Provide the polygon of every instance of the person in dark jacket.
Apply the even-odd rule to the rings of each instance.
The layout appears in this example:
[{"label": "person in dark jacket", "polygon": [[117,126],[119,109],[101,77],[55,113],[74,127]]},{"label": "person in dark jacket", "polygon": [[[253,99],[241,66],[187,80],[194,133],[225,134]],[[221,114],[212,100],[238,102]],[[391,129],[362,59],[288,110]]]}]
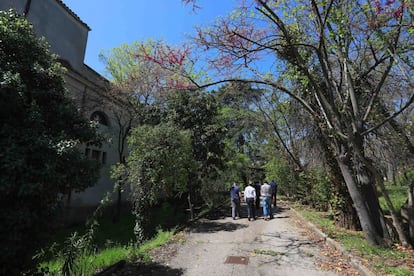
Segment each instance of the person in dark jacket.
[{"label": "person in dark jacket", "polygon": [[272,191],[272,204],[274,209],[278,208],[277,207],[277,186],[278,186],[276,182],[273,179],[270,183],[270,184]]},{"label": "person in dark jacket", "polygon": [[232,210],[232,217],[235,221],[236,217],[240,218],[240,208],[241,192],[237,182],[234,182],[231,188],[230,189],[231,204]]},{"label": "person in dark jacket", "polygon": [[256,209],[260,209],[260,189],[261,187],[259,183],[257,181],[254,185],[254,186],[256,193],[256,202],[255,200]]}]

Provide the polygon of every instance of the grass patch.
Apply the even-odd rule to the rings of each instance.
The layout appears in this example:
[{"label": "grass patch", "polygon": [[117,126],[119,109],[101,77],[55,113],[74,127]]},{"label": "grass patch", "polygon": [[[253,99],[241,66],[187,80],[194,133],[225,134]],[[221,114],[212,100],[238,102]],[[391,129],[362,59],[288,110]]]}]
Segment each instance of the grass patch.
[{"label": "grass patch", "polygon": [[297,204],[294,204],[294,208],[298,210],[300,213],[302,217],[318,226],[318,228],[322,230],[327,236],[331,238],[335,238],[338,234],[336,227],[334,225],[332,220],[322,213],[316,211],[309,208],[309,207]]},{"label": "grass patch", "polygon": [[[75,275],[92,275],[98,271],[115,263],[122,260],[129,260],[134,254],[134,248],[131,244],[131,246],[115,246],[104,249],[98,252],[85,252],[77,256],[70,271]],[[57,258],[44,262],[40,265],[40,268],[47,271],[46,275],[62,275],[62,268],[64,265],[65,260],[63,256],[56,257]]]},{"label": "grass patch", "polygon": [[153,249],[165,244],[170,240],[173,235],[175,231],[174,230],[170,231],[163,231],[159,229],[157,235],[152,239],[148,241],[143,244],[138,248],[136,256],[140,259],[141,259],[145,261],[150,261],[151,259],[149,252]]},{"label": "grass patch", "polygon": [[[79,255],[74,256],[76,258],[70,271],[72,275],[92,275],[101,270],[109,266],[122,260],[132,261],[139,260],[145,262],[152,261],[149,252],[153,249],[166,243],[170,240],[174,233],[174,231],[168,231],[158,230],[157,234],[154,238],[149,240],[138,246],[132,243],[126,246],[118,245],[107,245],[107,247],[103,249],[95,251],[86,251]],[[41,264],[40,267],[45,271],[47,271],[46,275],[62,275],[62,268],[64,265],[64,260],[63,256],[59,256],[58,258],[52,259]]]},{"label": "grass patch", "polygon": [[[153,232],[155,233],[153,238],[139,245],[135,245],[135,237],[133,231],[135,223],[135,217],[130,213],[123,213],[117,223],[113,223],[111,217],[104,217],[99,219],[97,227],[94,228],[92,240],[88,238],[89,227],[82,225],[68,229],[64,229],[56,233],[42,254],[39,254],[41,260],[43,260],[39,267],[47,275],[62,275],[63,270],[67,272],[67,275],[92,275],[105,268],[122,260],[147,262],[151,260],[149,252],[153,249],[166,243],[170,240],[174,233],[176,228],[169,227],[170,230],[163,230],[161,225]],[[168,210],[168,205],[158,211],[164,211]],[[153,216],[159,220],[163,216]],[[65,266],[65,259],[67,262]]]},{"label": "grass patch", "polygon": [[255,254],[259,254],[266,255],[275,256],[286,255],[286,253],[284,252],[279,252],[271,250],[263,250],[255,249],[254,252]]},{"label": "grass patch", "polygon": [[120,246],[110,247],[103,250],[98,253],[94,261],[96,264],[98,268],[102,268],[107,267],[119,261],[131,259],[132,254],[134,250],[134,248],[131,244],[131,246]]}]

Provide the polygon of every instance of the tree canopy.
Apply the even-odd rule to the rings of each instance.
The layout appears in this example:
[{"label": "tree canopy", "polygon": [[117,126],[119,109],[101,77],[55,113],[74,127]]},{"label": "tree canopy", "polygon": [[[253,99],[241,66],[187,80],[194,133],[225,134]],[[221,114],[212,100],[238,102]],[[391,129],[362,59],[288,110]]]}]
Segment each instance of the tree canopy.
[{"label": "tree canopy", "polygon": [[[317,127],[337,163],[357,212],[367,239],[374,244],[392,243],[374,190],[375,184],[382,188],[381,174],[377,165],[367,154],[366,149],[373,134],[381,130],[397,116],[407,111],[414,100],[413,83],[410,77],[413,70],[413,4],[409,1],[324,1],[306,0],[258,1],[240,1],[240,7],[227,17],[221,17],[212,25],[199,27],[193,41],[198,47],[193,56],[189,50],[169,52],[156,50],[148,53],[145,58],[187,79],[195,89],[231,81],[250,83],[259,88],[265,86],[282,93],[299,104],[313,124]],[[205,79],[195,79],[182,64],[192,64],[200,58],[202,50],[210,71],[217,74]],[[408,245],[398,225],[398,218],[392,216],[403,245]],[[171,59],[177,53],[183,54],[188,61]],[[401,93],[395,93],[391,87],[397,80]],[[197,5],[197,0],[184,2]]]}]

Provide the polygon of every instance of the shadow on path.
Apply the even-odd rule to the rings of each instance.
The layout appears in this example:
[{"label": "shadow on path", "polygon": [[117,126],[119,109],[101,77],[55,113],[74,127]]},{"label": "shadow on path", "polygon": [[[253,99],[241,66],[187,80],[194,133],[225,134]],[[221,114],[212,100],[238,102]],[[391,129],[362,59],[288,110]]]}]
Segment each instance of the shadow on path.
[{"label": "shadow on path", "polygon": [[198,233],[212,233],[220,231],[229,231],[229,232],[248,227],[248,225],[237,223],[237,219],[236,221],[226,222],[201,221],[197,222],[191,232]]},{"label": "shadow on path", "polygon": [[[227,218],[225,217],[230,217],[231,219],[231,208],[230,203],[225,203],[204,216],[204,219],[211,220],[219,220]],[[284,217],[277,214],[282,214],[286,211],[290,209],[289,207],[281,206],[276,206],[278,207],[273,207],[273,214],[275,218],[288,218],[290,217],[286,215]],[[246,219],[247,217],[247,206],[245,202],[241,203],[240,215],[242,219]],[[263,218],[263,209],[261,205],[260,207],[256,208],[255,211],[255,215],[257,219]]]},{"label": "shadow on path", "polygon": [[179,276],[184,275],[184,269],[175,269],[159,263],[129,263],[121,267],[118,267],[115,271],[110,268],[106,270],[94,275],[97,276],[125,276],[123,275],[146,276],[150,275],[153,276]]},{"label": "shadow on path", "polygon": [[[249,226],[238,222],[247,218],[247,208],[246,203],[242,202],[241,205],[241,217],[235,220],[227,221],[223,222],[222,220],[226,218],[231,218],[231,207],[225,204],[217,208],[213,211],[208,214],[203,218],[194,223],[192,227],[192,232],[199,233],[212,233],[220,231],[236,231],[236,230],[248,227]],[[291,217],[287,215],[282,215],[290,208],[282,207],[278,207],[273,210],[274,219],[285,219]],[[255,210],[256,219],[263,219],[263,209],[260,207]]]}]

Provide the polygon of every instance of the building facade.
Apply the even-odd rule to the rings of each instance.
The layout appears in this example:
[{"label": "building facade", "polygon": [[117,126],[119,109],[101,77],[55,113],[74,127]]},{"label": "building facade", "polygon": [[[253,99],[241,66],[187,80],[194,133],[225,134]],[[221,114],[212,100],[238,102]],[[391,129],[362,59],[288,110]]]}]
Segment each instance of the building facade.
[{"label": "building facade", "polygon": [[111,103],[106,97],[109,85],[106,79],[84,63],[84,59],[88,37],[88,33],[91,29],[61,0],[0,0],[0,10],[14,9],[19,13],[25,15],[27,19],[33,26],[34,32],[40,37],[44,37],[49,44],[51,52],[58,55],[62,64],[68,69],[65,76],[66,86],[70,96],[74,99],[80,112],[87,118],[97,122],[99,132],[106,138],[101,147],[89,147],[85,145],[81,148],[89,158],[95,159],[102,164],[100,178],[96,185],[80,193],[71,193],[65,202],[67,210],[67,221],[73,221],[85,216],[100,203],[106,192],[114,192],[114,181],[110,176],[110,168],[124,157],[118,150],[120,141],[118,138],[119,124],[115,117]]}]

